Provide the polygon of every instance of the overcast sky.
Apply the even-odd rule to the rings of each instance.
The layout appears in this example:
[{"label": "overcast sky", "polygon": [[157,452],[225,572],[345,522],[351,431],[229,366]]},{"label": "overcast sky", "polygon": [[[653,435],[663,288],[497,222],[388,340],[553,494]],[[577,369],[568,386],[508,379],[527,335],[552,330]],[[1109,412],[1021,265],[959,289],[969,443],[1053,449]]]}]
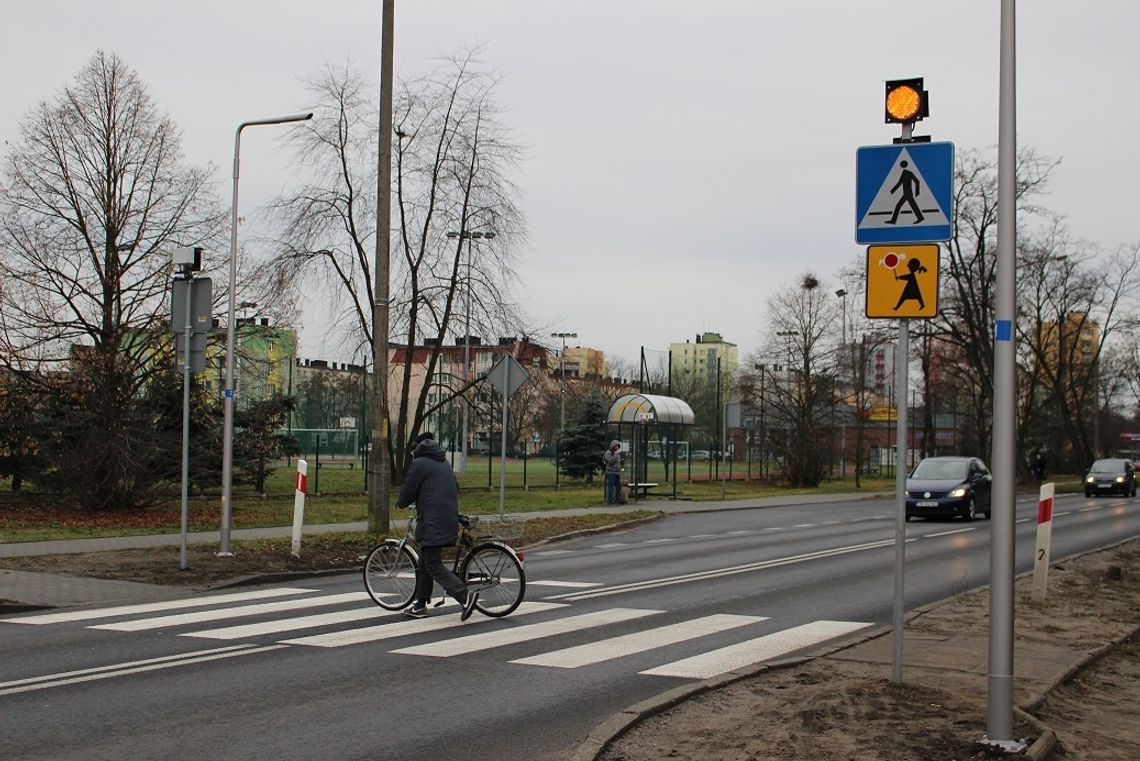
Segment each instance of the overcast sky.
[{"label": "overcast sky", "polygon": [[[768,295],[809,269],[834,289],[839,270],[863,255],[854,241],[855,149],[889,143],[900,129],[882,122],[883,80],[923,75],[932,114],[915,129],[964,150],[997,146],[999,0],[909,1],[855,0],[396,0],[396,75],[412,77],[433,67],[433,60],[482,43],[485,62],[505,77],[497,95],[527,156],[518,178],[530,234],[521,265],[524,302],[536,325],[579,334],[578,342],[636,362],[640,347],[659,350],[704,331],[716,331],[740,347],[741,358],[760,347]],[[182,127],[187,160],[218,166],[219,195],[228,202],[234,131],[239,122],[309,109],[301,81],[326,60],[379,68],[380,1],[202,0],[189,4],[146,0],[4,0],[0,37],[0,140],[13,140],[20,117],[71,79],[98,48],[115,53],[138,72],[159,106]],[[1140,5],[1132,0],[1024,0],[1018,4],[1018,128],[1020,144],[1061,159],[1045,204],[1068,218],[1072,233],[1108,248],[1140,241],[1137,143]],[[242,133],[241,201],[243,217],[290,183],[290,168],[270,126]],[[315,316],[303,324],[302,349],[308,357],[348,361]]]}]

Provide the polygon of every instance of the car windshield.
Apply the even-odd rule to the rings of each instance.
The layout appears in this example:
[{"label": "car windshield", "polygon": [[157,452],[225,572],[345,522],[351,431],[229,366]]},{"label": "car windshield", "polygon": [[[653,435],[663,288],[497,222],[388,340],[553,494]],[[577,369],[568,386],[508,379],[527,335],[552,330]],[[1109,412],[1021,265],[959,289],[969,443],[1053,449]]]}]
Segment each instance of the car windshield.
[{"label": "car windshield", "polygon": [[915,479],[944,480],[965,480],[968,470],[968,461],[923,460],[915,469],[911,476]]},{"label": "car windshield", "polygon": [[1125,470],[1124,460],[1118,459],[1108,459],[1095,461],[1089,472],[1098,473],[1122,474]]}]

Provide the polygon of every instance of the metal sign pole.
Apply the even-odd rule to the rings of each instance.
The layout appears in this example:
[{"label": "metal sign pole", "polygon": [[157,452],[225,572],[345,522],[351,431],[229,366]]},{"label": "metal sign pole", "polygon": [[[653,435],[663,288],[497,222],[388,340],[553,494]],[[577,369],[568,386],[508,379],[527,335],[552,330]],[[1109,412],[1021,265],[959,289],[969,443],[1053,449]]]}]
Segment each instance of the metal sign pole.
[{"label": "metal sign pole", "polygon": [[505,499],[506,477],[508,406],[509,395],[511,391],[511,362],[503,362],[502,407],[500,470],[499,521],[505,520]]},{"label": "metal sign pole", "polygon": [[183,384],[182,453],[181,514],[180,570],[186,570],[188,566],[188,485],[189,459],[190,404],[191,362],[192,341],[194,333],[193,318],[193,294],[195,282],[189,267],[184,270],[186,281],[186,301],[184,329]]},{"label": "metal sign pole", "polygon": [[895,397],[897,411],[896,418],[896,438],[897,446],[895,472],[896,480],[895,563],[894,574],[893,643],[892,681],[902,683],[904,616],[905,612],[904,599],[906,479],[909,471],[906,465],[908,453],[907,438],[907,423],[908,411],[906,405],[908,378],[909,343],[908,320],[899,319],[896,383],[900,391]]}]

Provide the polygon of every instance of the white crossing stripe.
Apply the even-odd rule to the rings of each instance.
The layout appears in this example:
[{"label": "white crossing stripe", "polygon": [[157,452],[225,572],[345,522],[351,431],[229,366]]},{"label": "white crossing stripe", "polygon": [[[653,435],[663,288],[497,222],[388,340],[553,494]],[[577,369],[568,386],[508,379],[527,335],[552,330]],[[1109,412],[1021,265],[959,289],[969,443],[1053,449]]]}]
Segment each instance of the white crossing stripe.
[{"label": "white crossing stripe", "polygon": [[511,661],[511,663],[546,666],[561,668],[575,668],[621,657],[705,636],[730,629],[767,620],[763,617],[722,614],[715,614],[705,617],[587,644]]},{"label": "white crossing stripe", "polygon": [[526,583],[527,587],[538,586],[547,586],[569,588],[589,588],[601,586],[601,582],[580,582],[547,580],[535,580],[527,579]]},{"label": "white crossing stripe", "polygon": [[297,630],[364,620],[373,620],[396,614],[373,605],[371,606],[291,618],[281,619],[184,633],[179,636],[223,640],[230,640]]},{"label": "white crossing stripe", "polygon": [[0,620],[4,622],[22,624],[39,625],[89,620],[128,615],[132,615],[195,607],[201,607],[217,603],[235,602],[309,593],[318,590],[293,588],[276,588],[264,590],[204,596],[166,601],[113,607],[42,614]]},{"label": "white crossing stripe", "polygon": [[[466,622],[460,622],[457,616],[452,615],[415,619],[369,627],[283,640],[282,644],[303,645],[330,648],[363,643],[440,630],[455,627],[487,622],[488,617],[477,614]],[[523,602],[511,615],[511,619],[523,615],[565,607],[565,604],[547,603],[531,603]]]},{"label": "white crossing stripe", "polygon": [[665,612],[657,610],[613,608],[605,610],[558,619],[466,636],[394,650],[394,653],[440,657],[449,657],[533,640],[635,619]]},{"label": "white crossing stripe", "polygon": [[215,620],[221,620],[305,608],[353,602],[370,601],[366,591],[314,597],[203,611],[140,619],[116,623],[95,625],[87,627],[93,629],[123,631],[138,631],[177,626]]},{"label": "white crossing stripe", "polygon": [[839,621],[817,621],[812,623],[799,626],[640,672],[644,674],[699,679],[704,679],[756,663],[778,657],[830,639],[848,634],[871,625],[867,623]]}]

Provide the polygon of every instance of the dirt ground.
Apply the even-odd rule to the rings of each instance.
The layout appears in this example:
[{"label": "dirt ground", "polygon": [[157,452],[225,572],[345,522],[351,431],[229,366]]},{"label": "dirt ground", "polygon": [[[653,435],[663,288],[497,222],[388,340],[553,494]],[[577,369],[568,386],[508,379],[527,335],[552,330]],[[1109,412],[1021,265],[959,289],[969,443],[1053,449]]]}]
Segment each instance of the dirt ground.
[{"label": "dirt ground", "polygon": [[[915,677],[914,683],[893,684],[880,666],[819,658],[807,664],[768,671],[693,698],[639,724],[615,742],[600,758],[606,761],[902,761],[954,761],[991,757],[975,742],[985,735],[987,711],[984,677],[979,691],[976,680],[947,679],[935,688]],[[1018,641],[1068,643],[1085,651],[1136,632],[1140,624],[1140,539],[1051,567],[1048,599],[1041,604],[1031,601],[1031,578],[1018,579],[1015,590],[1015,636]],[[1031,708],[1030,714],[1056,733],[1059,742],[1051,757],[1068,761],[1138,761],[1140,752],[1140,639],[1135,636],[1117,645],[1050,694],[1043,705]],[[978,591],[962,595],[908,622],[909,629],[933,633],[988,631],[988,592]],[[1014,733],[1031,744],[1039,735],[1038,725],[1017,720]]]},{"label": "dirt ground", "polygon": [[[948,678],[935,687],[918,680],[895,685],[879,666],[829,659],[765,672],[689,700],[632,728],[603,754],[604,761],[956,761],[988,757],[975,742],[985,734],[987,708],[984,682]],[[1052,566],[1047,601],[1033,603],[1029,577],[1017,580],[1015,603],[1015,635],[1019,642],[1064,642],[1086,652],[1140,630],[1140,540]],[[371,542],[358,536],[306,538],[301,560],[288,557],[288,539],[241,544],[234,558],[215,558],[214,547],[192,548],[189,571],[178,570],[178,548],[2,559],[0,567],[208,588],[260,573],[307,572],[358,567]],[[1140,752],[1140,638],[1135,637],[1116,646],[1050,694],[1044,705],[1031,707],[1031,714],[1058,734],[1059,744],[1051,758],[1067,761],[1138,761]],[[988,594],[984,591],[965,593],[909,621],[907,629],[936,635],[951,632],[988,632]],[[1039,733],[1037,725],[1018,720],[1014,733],[1032,743]],[[546,536],[592,527],[568,523],[545,528]]]}]

